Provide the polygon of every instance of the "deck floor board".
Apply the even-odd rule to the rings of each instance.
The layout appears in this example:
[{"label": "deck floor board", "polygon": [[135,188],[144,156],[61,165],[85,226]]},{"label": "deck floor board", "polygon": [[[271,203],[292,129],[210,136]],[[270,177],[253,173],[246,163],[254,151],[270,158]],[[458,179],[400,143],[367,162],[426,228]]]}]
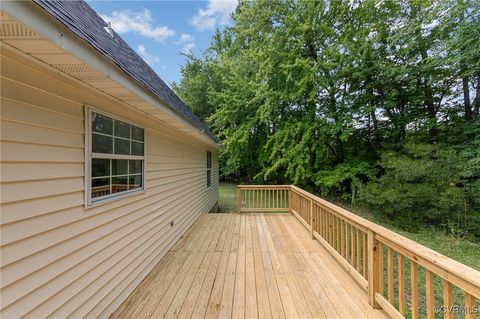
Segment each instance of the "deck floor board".
[{"label": "deck floor board", "polygon": [[247,213],[243,214],[206,214],[201,216],[114,313],[110,318],[255,318],[388,318],[384,311],[372,309],[368,304],[367,294],[329,254],[319,242],[311,239],[309,233],[293,215],[281,213]]}]

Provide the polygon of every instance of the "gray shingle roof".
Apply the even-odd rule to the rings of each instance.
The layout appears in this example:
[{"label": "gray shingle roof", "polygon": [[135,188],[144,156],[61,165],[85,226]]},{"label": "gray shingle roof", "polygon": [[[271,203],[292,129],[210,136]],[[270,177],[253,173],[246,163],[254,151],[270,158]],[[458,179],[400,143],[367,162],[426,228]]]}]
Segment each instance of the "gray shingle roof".
[{"label": "gray shingle roof", "polygon": [[102,54],[111,60],[127,74],[157,96],[194,126],[202,130],[216,142],[219,142],[218,138],[214,135],[202,121],[195,116],[192,112],[140,56],[115,32],[113,38],[105,29],[107,24],[86,2],[82,1],[42,0],[34,0],[35,3],[63,24],[70,30],[85,41]]}]

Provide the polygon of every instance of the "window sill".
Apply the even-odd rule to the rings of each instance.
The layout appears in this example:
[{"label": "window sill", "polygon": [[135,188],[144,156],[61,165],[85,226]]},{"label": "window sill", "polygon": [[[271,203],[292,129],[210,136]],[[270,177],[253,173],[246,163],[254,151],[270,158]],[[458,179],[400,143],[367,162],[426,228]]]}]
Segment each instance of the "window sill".
[{"label": "window sill", "polygon": [[120,200],[132,197],[141,195],[146,193],[146,189],[138,189],[140,190],[135,190],[124,194],[114,195],[111,196],[97,201],[94,201],[90,203],[86,202],[85,204],[85,208],[86,210],[100,206],[104,204],[110,203],[116,201],[120,201]]}]

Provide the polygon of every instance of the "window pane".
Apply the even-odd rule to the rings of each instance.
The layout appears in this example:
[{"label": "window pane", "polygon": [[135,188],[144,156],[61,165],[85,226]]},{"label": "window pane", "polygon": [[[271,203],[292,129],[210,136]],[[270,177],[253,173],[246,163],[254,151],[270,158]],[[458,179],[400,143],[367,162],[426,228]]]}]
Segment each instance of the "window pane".
[{"label": "window pane", "polygon": [[130,124],[125,123],[120,121],[115,120],[115,136],[123,137],[126,138],[130,138]]},{"label": "window pane", "polygon": [[92,167],[91,169],[92,173],[92,177],[110,176],[110,160],[108,159],[94,159],[96,158],[92,159]]},{"label": "window pane", "polygon": [[128,160],[117,160],[113,159],[112,162],[112,175],[127,175],[128,173]]},{"label": "window pane", "polygon": [[207,188],[211,186],[211,170],[207,170]]},{"label": "window pane", "polygon": [[92,130],[96,132],[112,135],[113,133],[113,121],[111,118],[101,115],[97,113],[92,113]]},{"label": "window pane", "polygon": [[132,174],[137,174],[142,173],[142,160],[130,160],[129,163],[129,173]]},{"label": "window pane", "polygon": [[209,151],[207,151],[207,168],[211,168],[211,152]]},{"label": "window pane", "polygon": [[108,178],[101,178],[99,179],[92,179],[92,188],[91,186],[92,198],[93,198],[110,194],[110,179]]},{"label": "window pane", "polygon": [[138,127],[124,122],[113,119],[107,116],[92,111],[91,126],[92,126],[91,137],[91,145],[92,153],[111,154],[127,155],[125,159],[115,159],[107,157],[121,157],[119,156],[96,156],[96,158],[91,158],[90,166],[91,172],[91,198],[99,198],[116,193],[121,193],[133,189],[141,189],[143,186],[143,178],[144,160],[128,159],[137,156],[144,156],[144,129]]},{"label": "window pane", "polygon": [[113,139],[112,137],[95,134],[92,134],[92,152],[95,153],[103,153],[112,154],[113,150],[112,145]]},{"label": "window pane", "polygon": [[143,129],[132,125],[131,127],[132,129],[132,139],[139,141],[144,141],[144,131]]},{"label": "window pane", "polygon": [[115,138],[115,154],[131,155],[130,154],[130,142],[131,141],[122,139],[116,138]]},{"label": "window pane", "polygon": [[142,175],[136,175],[132,176],[129,176],[129,189],[141,188],[142,186]]},{"label": "window pane", "polygon": [[112,177],[112,193],[116,193],[128,190],[128,180],[127,176],[123,177]]},{"label": "window pane", "polygon": [[143,156],[144,154],[144,144],[142,143],[132,141],[132,155]]}]

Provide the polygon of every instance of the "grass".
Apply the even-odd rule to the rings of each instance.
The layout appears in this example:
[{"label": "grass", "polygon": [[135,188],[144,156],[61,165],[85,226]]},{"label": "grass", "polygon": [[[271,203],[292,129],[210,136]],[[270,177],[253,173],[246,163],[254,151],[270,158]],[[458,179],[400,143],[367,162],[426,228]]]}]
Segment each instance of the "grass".
[{"label": "grass", "polygon": [[219,212],[222,213],[232,213],[236,212],[236,185],[234,184],[221,182],[219,185]]},{"label": "grass", "polygon": [[[480,270],[480,243],[473,242],[460,238],[455,237],[433,228],[425,228],[415,233],[402,230],[387,221],[377,218],[369,211],[360,207],[353,208],[343,203],[335,203],[360,216],[394,231],[406,237],[475,269]],[[219,204],[220,212],[236,212],[236,185],[228,183],[220,183],[219,192]],[[422,266],[418,268],[419,288],[419,297],[420,317],[426,317],[425,284],[425,271]],[[404,270],[407,305],[407,318],[412,317],[409,309],[411,292],[410,291],[410,266],[408,260],[405,258]],[[434,284],[435,298],[435,305],[443,305],[443,284],[441,278],[435,276]],[[454,300],[454,304],[462,306],[464,301],[464,296],[463,291],[454,286],[453,290]],[[395,288],[395,305],[398,310],[398,281],[397,276],[398,262],[396,254],[394,258]],[[444,314],[437,312],[435,318],[442,318]],[[386,268],[386,250],[384,254],[385,258],[384,264]],[[477,299],[477,307],[480,307],[480,301]],[[387,275],[385,271],[384,277],[386,282]],[[387,292],[386,285],[383,292]]]}]

